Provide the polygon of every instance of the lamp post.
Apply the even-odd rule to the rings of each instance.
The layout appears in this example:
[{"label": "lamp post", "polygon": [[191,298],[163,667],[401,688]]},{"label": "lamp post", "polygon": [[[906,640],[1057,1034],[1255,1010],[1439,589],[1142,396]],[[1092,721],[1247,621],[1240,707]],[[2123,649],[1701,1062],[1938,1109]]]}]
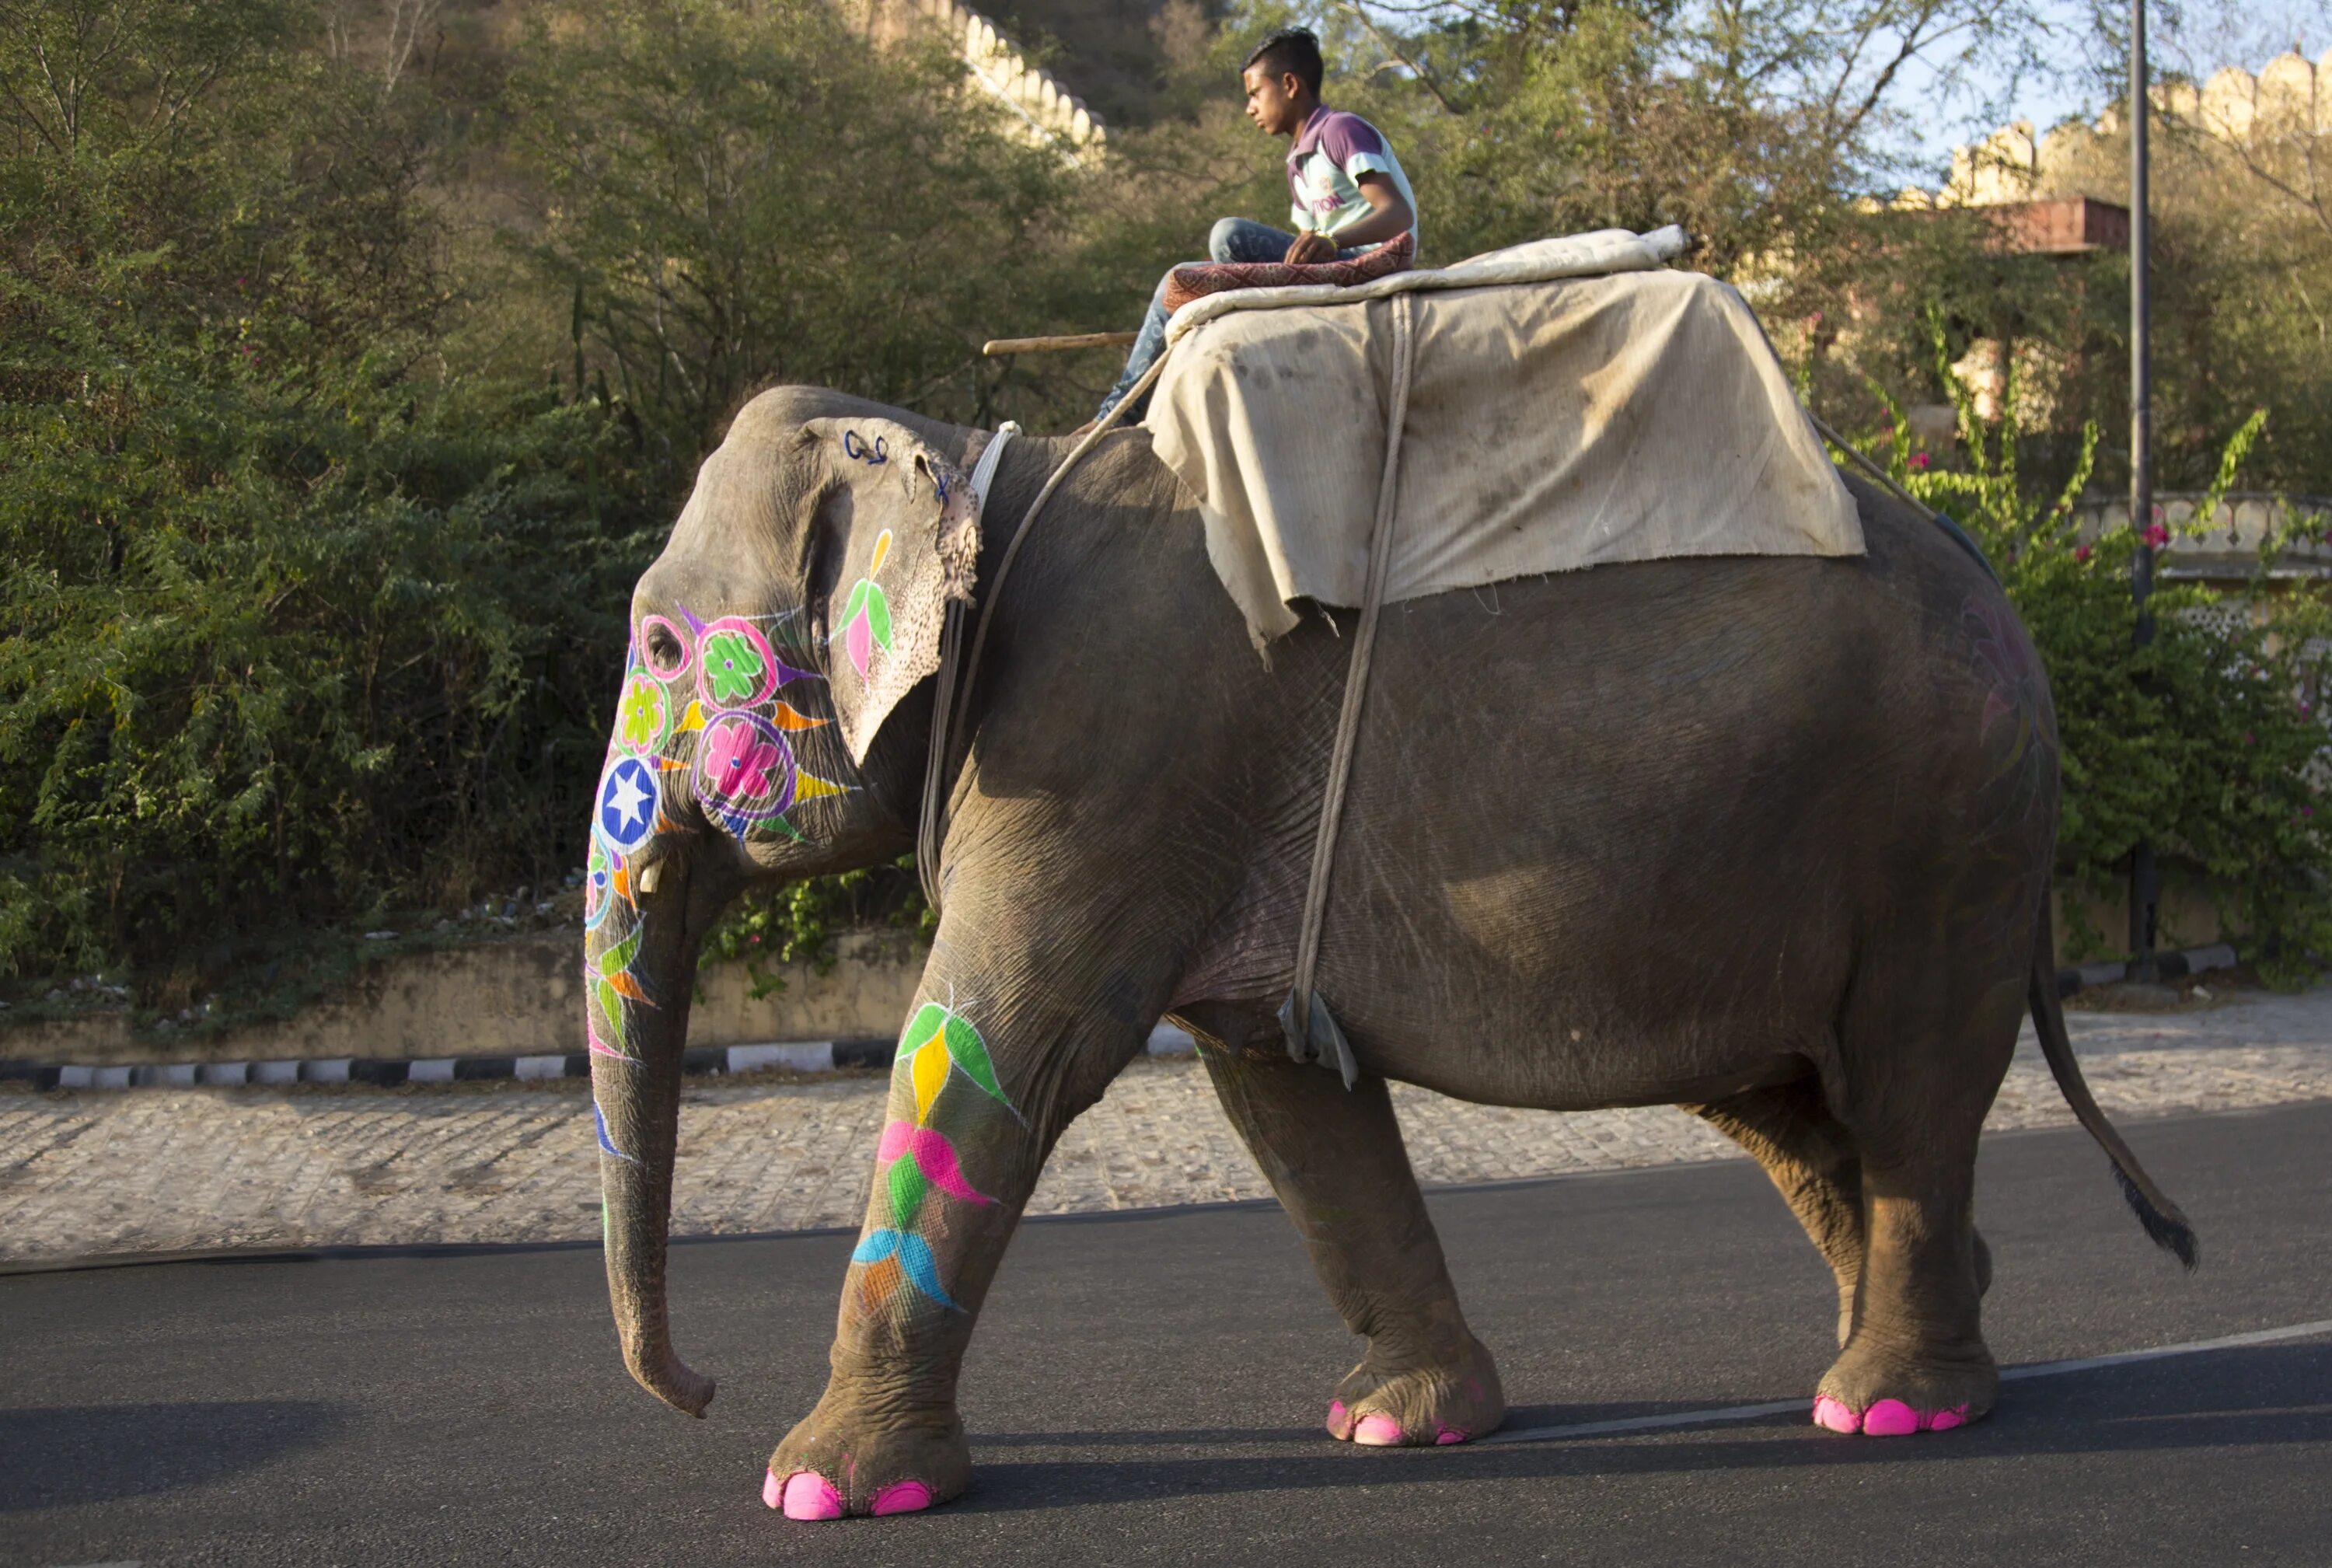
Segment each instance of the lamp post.
[{"label": "lamp post", "polygon": [[[2130,260],[2131,524],[2136,538],[2132,564],[2132,594],[2135,609],[2134,646],[2142,649],[2152,641],[2154,627],[2148,606],[2155,554],[2146,532],[2152,521],[2150,472],[2150,376],[2148,330],[2148,129],[2150,103],[2146,44],[2145,0],[2130,0],[2129,89],[2131,146]],[[2155,948],[2158,896],[2157,872],[2151,842],[2141,837],[2132,852],[2129,895],[2133,979],[2149,984],[2157,979]]]}]

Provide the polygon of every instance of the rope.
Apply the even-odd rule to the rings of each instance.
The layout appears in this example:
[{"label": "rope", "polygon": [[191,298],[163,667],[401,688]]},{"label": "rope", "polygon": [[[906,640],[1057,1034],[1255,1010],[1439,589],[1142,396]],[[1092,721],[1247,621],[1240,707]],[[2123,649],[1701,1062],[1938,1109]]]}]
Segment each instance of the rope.
[{"label": "rope", "polygon": [[1884,468],[1850,444],[1838,432],[1808,408],[1807,416],[1819,434],[1893,495],[1935,521],[1961,549],[1972,557],[1996,583],[1999,575],[1980,546],[1946,513],[1927,506],[1891,476]]},{"label": "rope", "polygon": [[1411,294],[1392,297],[1393,352],[1385,456],[1364,588],[1324,793],[1317,837],[1296,948],[1294,984],[1280,1015],[1290,1056],[1299,1062],[1325,1061],[1330,1052],[1348,1090],[1355,1081],[1358,1069],[1348,1042],[1314,989],[1332,868],[1341,827],[1341,818],[1368,688],[1372,650],[1388,576],[1396,510],[1398,469],[1414,358]]},{"label": "rope", "polygon": [[[956,740],[966,732],[979,663],[1005,581],[1032,527],[1064,479],[1141,398],[1161,375],[1171,350],[1171,342],[1131,390],[1051,473],[1019,521],[980,602],[979,613],[968,653],[961,646],[964,607],[961,601],[951,601],[943,623],[929,751],[927,758],[916,851],[919,878],[926,899],[936,915],[941,909],[941,855],[945,829],[945,802],[950,792],[948,762]],[[993,442],[980,460],[984,468],[991,453],[1001,455]],[[975,475],[984,508],[986,491]]]}]

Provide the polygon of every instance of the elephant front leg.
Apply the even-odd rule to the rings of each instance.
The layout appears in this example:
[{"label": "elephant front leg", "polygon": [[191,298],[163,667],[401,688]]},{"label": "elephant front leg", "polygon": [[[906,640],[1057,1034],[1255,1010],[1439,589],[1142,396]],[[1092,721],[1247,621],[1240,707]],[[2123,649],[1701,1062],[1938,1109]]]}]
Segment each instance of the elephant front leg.
[{"label": "elephant front leg", "polygon": [[[775,1448],[764,1483],[764,1502],[796,1520],[913,1512],[961,1495],[970,1479],[969,1448],[955,1403],[958,1373],[981,1302],[1054,1139],[1075,1113],[1093,1102],[1140,1043],[1131,1029],[1123,1041],[1077,1041],[1066,1027],[1018,1026],[1019,1047],[1009,1054],[971,1018],[940,1002],[925,1002],[912,1018],[898,1047],[866,1219],[845,1283],[827,1388],[818,1405]],[[1048,1087],[1042,1104],[1029,1104],[1024,1087],[1037,1079]],[[1062,1072],[1035,1072],[1043,1061],[1066,1065]]]},{"label": "elephant front leg", "polygon": [[1369,1446],[1448,1444],[1486,1434],[1502,1423],[1506,1407],[1490,1353],[1470,1334],[1406,1153],[1383,1079],[1363,1076],[1349,1092],[1333,1073],[1287,1061],[1235,1056],[1210,1045],[1202,1053],[1223,1105],[1304,1238],[1316,1270],[1348,1329],[1367,1340],[1367,1353],[1336,1389],[1326,1416],[1331,1436]]}]

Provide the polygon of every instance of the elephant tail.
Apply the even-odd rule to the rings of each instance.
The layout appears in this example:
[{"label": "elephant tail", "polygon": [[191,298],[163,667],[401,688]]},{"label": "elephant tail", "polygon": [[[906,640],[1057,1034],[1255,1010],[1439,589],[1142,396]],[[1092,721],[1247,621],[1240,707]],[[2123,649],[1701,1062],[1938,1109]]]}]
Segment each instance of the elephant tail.
[{"label": "elephant tail", "polygon": [[2044,891],[2030,971],[2029,1001],[2041,1051],[2064,1097],[2079,1121],[2107,1154],[2121,1190],[2150,1239],[2174,1254],[2190,1272],[2200,1262],[2199,1240],[2182,1209],[2155,1185],[2098,1105],[2081,1073],[2066,1028],[2058,991],[2052,917],[2049,897]]}]

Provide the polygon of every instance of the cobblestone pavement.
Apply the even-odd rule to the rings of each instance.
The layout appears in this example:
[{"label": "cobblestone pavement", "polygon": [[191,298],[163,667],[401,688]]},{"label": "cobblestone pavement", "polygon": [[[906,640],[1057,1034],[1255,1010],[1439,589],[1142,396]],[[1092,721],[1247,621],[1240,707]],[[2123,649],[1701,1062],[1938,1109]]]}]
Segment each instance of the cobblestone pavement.
[{"label": "cobblestone pavement", "polygon": [[[150,1089],[0,1095],[0,1260],[234,1248],[588,1238],[598,1231],[597,1155],[582,1083],[411,1088]],[[675,1233],[728,1233],[856,1225],[863,1212],[886,1089],[879,1074],[691,1086],[684,1095]],[[2332,1098],[2332,987],[2293,996],[2250,995],[2160,1013],[2071,1013],[2069,1020],[2092,1089],[2117,1121]],[[1268,1196],[1266,1185],[1217,1106],[1202,1066],[1188,1057],[1138,1061],[1062,1139],[1028,1209],[1037,1213],[1128,1209]],[[1440,1186],[1740,1156],[1729,1141],[1673,1108],[1559,1114],[1471,1105],[1397,1085],[1394,1095],[1412,1160],[1425,1183]],[[1995,1131],[2070,1122],[2029,1028],[1988,1125]]]}]

